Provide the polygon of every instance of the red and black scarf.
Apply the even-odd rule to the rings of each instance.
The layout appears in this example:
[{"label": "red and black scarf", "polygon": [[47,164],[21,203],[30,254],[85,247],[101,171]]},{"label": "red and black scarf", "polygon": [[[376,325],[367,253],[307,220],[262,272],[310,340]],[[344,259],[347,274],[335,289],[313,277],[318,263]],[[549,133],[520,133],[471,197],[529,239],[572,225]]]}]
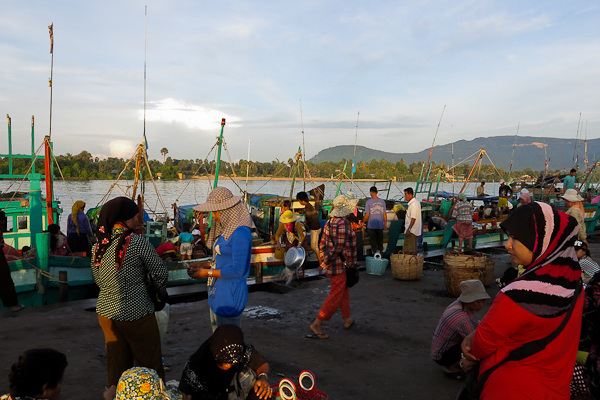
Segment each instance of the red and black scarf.
[{"label": "red and black scarf", "polygon": [[545,203],[539,201],[519,206],[500,226],[511,236],[519,241],[533,252],[533,262],[525,268],[525,272],[501,290],[522,308],[537,316],[545,318],[552,318],[562,315],[567,311],[581,279],[581,271],[574,247],[579,227],[575,219]]},{"label": "red and black scarf", "polygon": [[[104,204],[100,212],[96,232],[97,244],[95,245],[94,260],[94,265],[99,267],[102,261],[104,255],[113,241],[118,240],[115,250],[115,262],[118,270],[120,270],[125,256],[126,250],[132,235],[133,231],[126,226],[125,221],[132,219],[139,213],[139,209],[136,203],[132,200],[126,197],[117,197]],[[113,235],[113,229],[124,229],[120,235]]]}]

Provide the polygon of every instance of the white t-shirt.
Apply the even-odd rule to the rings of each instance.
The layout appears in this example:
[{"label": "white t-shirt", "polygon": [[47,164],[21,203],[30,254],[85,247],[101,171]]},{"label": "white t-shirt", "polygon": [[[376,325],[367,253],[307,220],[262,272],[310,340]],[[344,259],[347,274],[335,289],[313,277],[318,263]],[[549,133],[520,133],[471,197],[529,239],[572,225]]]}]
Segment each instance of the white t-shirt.
[{"label": "white t-shirt", "polygon": [[405,234],[406,234],[410,225],[412,219],[414,218],[415,222],[410,231],[416,236],[420,236],[422,229],[422,219],[420,202],[414,197],[408,202],[408,208],[405,219]]}]

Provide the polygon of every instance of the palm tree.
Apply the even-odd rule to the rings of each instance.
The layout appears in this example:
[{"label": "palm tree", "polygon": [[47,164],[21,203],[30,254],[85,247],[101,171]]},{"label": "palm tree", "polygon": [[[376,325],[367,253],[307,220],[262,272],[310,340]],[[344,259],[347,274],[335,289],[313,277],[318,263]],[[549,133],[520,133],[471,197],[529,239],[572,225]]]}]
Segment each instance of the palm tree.
[{"label": "palm tree", "polygon": [[166,157],[167,153],[168,155],[168,150],[165,146],[165,148],[162,148],[161,151],[160,151],[163,156],[163,164],[164,164]]}]

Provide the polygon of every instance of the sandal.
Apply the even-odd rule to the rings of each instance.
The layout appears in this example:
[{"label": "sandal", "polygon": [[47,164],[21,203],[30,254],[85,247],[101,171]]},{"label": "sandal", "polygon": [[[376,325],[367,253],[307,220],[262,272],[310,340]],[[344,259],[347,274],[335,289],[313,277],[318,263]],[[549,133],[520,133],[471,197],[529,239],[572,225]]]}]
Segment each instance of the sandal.
[{"label": "sandal", "polygon": [[312,333],[314,334],[306,335],[305,334],[305,338],[316,339],[327,339],[330,337],[326,334],[322,333]]},{"label": "sandal", "polygon": [[461,381],[465,379],[466,375],[463,371],[459,371],[453,372],[444,371],[444,375],[445,377],[450,379],[457,380]]}]

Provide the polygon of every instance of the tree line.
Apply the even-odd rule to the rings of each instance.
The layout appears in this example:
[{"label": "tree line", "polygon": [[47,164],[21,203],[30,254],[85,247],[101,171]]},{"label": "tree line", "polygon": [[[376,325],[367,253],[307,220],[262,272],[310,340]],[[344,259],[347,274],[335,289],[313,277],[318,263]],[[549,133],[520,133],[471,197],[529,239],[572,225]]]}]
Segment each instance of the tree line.
[{"label": "tree line", "polygon": [[[317,163],[290,160],[285,162],[277,160],[269,162],[263,162],[242,160],[232,163],[221,161],[220,176],[257,177],[272,177],[289,178],[293,176],[326,179],[352,177],[356,179],[390,179],[402,181],[416,181],[423,170],[424,162],[414,162],[407,165],[403,160],[393,163],[384,159],[358,162],[354,173],[352,173],[352,160],[342,160],[338,162],[328,161]],[[60,169],[54,164],[55,176],[69,179],[115,179],[126,166],[128,160],[120,158],[110,157],[106,159],[99,159],[87,151],[83,151],[75,156],[69,153],[55,157]],[[167,156],[168,150],[164,147],[161,151],[164,160],[148,160],[153,176],[159,176],[163,179],[179,179],[181,173],[184,178],[200,176],[214,175],[216,170],[216,160],[176,159]],[[536,171],[529,168],[522,171],[514,171],[510,173],[501,168],[497,169],[491,165],[485,164],[477,167],[471,176],[471,180],[495,180],[521,177],[526,175],[535,178],[544,172]],[[467,177],[472,167],[466,163],[450,168],[431,162],[430,179],[437,180],[437,174],[442,170],[442,178],[446,180],[452,178],[462,180]],[[30,161],[26,159],[13,159],[13,174],[26,174],[30,168]],[[0,158],[0,174],[9,174],[9,158]],[[125,178],[133,179],[135,164],[131,162],[124,173]],[[35,171],[43,173],[44,165],[42,160],[36,160]],[[560,170],[547,171],[547,175],[556,175]]]}]

